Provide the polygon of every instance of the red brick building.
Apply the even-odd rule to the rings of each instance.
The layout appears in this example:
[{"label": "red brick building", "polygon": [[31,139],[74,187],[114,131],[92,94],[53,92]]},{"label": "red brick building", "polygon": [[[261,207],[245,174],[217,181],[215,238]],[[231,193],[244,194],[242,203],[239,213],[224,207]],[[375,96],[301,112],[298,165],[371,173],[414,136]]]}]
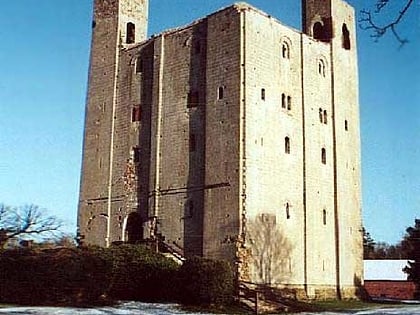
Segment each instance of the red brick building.
[{"label": "red brick building", "polygon": [[404,267],[408,265],[408,260],[365,260],[364,263],[364,287],[371,298],[389,299],[406,300],[410,300],[414,299],[415,285],[412,281],[407,281],[407,275],[402,271]]}]

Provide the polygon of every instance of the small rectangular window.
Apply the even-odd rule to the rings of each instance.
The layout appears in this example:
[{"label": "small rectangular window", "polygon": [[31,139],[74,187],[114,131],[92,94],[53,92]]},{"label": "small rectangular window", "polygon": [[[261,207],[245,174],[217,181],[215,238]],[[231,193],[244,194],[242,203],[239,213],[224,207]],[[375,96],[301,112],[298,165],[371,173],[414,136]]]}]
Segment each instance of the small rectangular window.
[{"label": "small rectangular window", "polygon": [[290,139],[289,137],[285,137],[285,144],[284,142],[285,148],[285,152],[286,154],[290,154]]},{"label": "small rectangular window", "polygon": [[266,96],[266,92],[264,88],[262,89],[261,90],[261,100],[264,100],[265,102]]},{"label": "small rectangular window", "polygon": [[282,108],[286,108],[286,96],[283,92],[281,97],[282,97],[281,103],[282,101]]},{"label": "small rectangular window", "polygon": [[287,99],[287,110],[291,110],[292,106],[292,100],[291,96],[288,96]]},{"label": "small rectangular window", "polygon": [[139,122],[141,119],[141,110],[139,106],[136,106],[132,108],[132,122]]},{"label": "small rectangular window", "polygon": [[221,85],[218,89],[218,100],[222,100],[224,97],[224,87],[222,86]]},{"label": "small rectangular window", "polygon": [[188,94],[187,107],[190,108],[197,107],[199,102],[199,93],[195,91],[190,91]]},{"label": "small rectangular window", "polygon": [[349,121],[345,120],[345,131],[348,131],[348,122]]}]

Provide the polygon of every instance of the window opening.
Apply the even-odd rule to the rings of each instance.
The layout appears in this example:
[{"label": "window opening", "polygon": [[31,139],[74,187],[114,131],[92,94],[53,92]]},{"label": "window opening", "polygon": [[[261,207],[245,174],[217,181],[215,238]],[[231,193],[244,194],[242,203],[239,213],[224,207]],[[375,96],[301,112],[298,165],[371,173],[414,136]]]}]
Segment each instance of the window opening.
[{"label": "window opening", "polygon": [[133,147],[132,150],[132,159],[134,163],[139,163],[140,161],[140,149],[137,147]]},{"label": "window opening", "polygon": [[289,219],[290,219],[290,207],[289,203],[286,203],[286,218]]},{"label": "window opening", "polygon": [[142,73],[143,71],[143,59],[140,57],[138,57],[136,63],[136,73]]},{"label": "window opening", "polygon": [[322,124],[323,122],[323,112],[322,108],[319,108],[319,119]]},{"label": "window opening", "polygon": [[323,164],[326,164],[326,149],[324,148],[322,148],[321,153],[321,160]]},{"label": "window opening", "polygon": [[327,223],[327,214],[325,209],[323,209],[323,224],[326,225]]},{"label": "window opening", "polygon": [[284,42],[282,44],[282,57],[286,59],[289,59],[290,57],[290,49],[288,43]]},{"label": "window opening", "polygon": [[261,91],[261,100],[264,100],[265,102],[266,96],[266,92],[264,88],[262,88]]},{"label": "window opening", "polygon": [[282,97],[282,108],[286,108],[286,96],[283,92]]},{"label": "window opening", "polygon": [[291,110],[292,106],[292,100],[291,96],[288,96],[287,99],[287,109],[290,110]]},{"label": "window opening", "polygon": [[348,131],[348,122],[349,121],[345,120],[345,131]]},{"label": "window opening", "polygon": [[324,25],[320,22],[316,22],[313,27],[313,37],[318,40],[324,40],[326,39]]},{"label": "window opening", "polygon": [[222,100],[224,97],[224,87],[222,86],[221,85],[218,89],[218,100]]},{"label": "window opening", "polygon": [[318,71],[321,76],[325,77],[326,71],[325,73],[326,68],[325,70],[325,64],[324,60],[320,59],[318,65]]},{"label": "window opening", "polygon": [[285,137],[285,152],[286,154],[290,154],[290,139],[289,137]]},{"label": "window opening", "polygon": [[342,45],[344,49],[349,50],[350,50],[351,46],[350,39],[350,33],[348,29],[346,24],[344,23],[342,27]]},{"label": "window opening", "polygon": [[199,102],[199,93],[195,91],[190,91],[188,94],[187,106],[188,108],[197,107]]},{"label": "window opening", "polygon": [[328,120],[327,110],[324,110],[323,113],[323,123],[326,124],[327,124]]},{"label": "window opening", "polygon": [[132,122],[139,122],[141,119],[141,110],[139,106],[136,106],[132,108]]},{"label": "window opening", "polygon": [[126,38],[126,42],[127,44],[131,44],[135,42],[135,24],[130,22],[128,24],[127,22]]}]

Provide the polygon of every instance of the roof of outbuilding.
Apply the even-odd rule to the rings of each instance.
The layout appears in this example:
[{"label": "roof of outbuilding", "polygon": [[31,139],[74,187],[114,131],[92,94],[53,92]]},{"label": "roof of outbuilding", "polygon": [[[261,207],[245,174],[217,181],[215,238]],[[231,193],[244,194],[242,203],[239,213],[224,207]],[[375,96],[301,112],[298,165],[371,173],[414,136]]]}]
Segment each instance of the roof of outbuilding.
[{"label": "roof of outbuilding", "polygon": [[403,272],[404,267],[408,265],[408,260],[364,260],[364,280],[384,280],[403,281],[407,281],[407,274]]}]

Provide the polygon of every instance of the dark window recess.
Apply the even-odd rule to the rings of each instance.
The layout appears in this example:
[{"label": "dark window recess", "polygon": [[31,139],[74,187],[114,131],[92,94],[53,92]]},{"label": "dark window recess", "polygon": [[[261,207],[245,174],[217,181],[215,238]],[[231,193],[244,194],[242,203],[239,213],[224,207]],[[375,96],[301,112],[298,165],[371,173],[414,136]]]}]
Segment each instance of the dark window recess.
[{"label": "dark window recess", "polygon": [[131,44],[135,42],[135,24],[130,22],[128,24],[127,22],[126,38],[126,42],[127,44]]},{"label": "dark window recess", "polygon": [[138,57],[136,63],[136,73],[142,73],[143,71],[144,66],[143,61],[144,60],[140,57]]},{"label": "dark window recess", "polygon": [[187,106],[188,108],[197,107],[199,103],[199,93],[195,91],[192,91],[188,93],[188,102]]},{"label": "dark window recess", "polygon": [[344,49],[349,50],[350,50],[351,46],[350,37],[350,33],[348,29],[346,24],[343,24],[342,29],[342,45]]},{"label": "dark window recess", "polygon": [[286,96],[283,92],[282,97],[282,108],[286,108]]},{"label": "dark window recess", "polygon": [[313,27],[313,37],[318,40],[324,40],[327,38],[324,26],[321,22],[316,22]]},{"label": "dark window recess", "polygon": [[290,57],[290,52],[289,45],[285,42],[283,42],[282,45],[282,57],[286,59],[289,59]]},{"label": "dark window recess", "polygon": [[132,108],[132,122],[139,122],[141,119],[141,111],[140,107],[137,106]]},{"label": "dark window recess", "polygon": [[345,131],[348,131],[348,122],[349,121],[345,120]]},{"label": "dark window recess", "polygon": [[266,96],[266,91],[263,87],[261,90],[261,100],[264,100],[265,102]]},{"label": "dark window recess", "polygon": [[286,218],[289,219],[290,219],[290,207],[289,203],[286,203]]},{"label": "dark window recess", "polygon": [[195,152],[196,150],[196,138],[195,134],[190,134],[189,143],[189,151],[191,152]]},{"label": "dark window recess", "polygon": [[218,100],[222,100],[224,97],[224,87],[222,86],[221,85],[218,89]]},{"label": "dark window recess", "polygon": [[326,124],[328,123],[328,117],[327,110],[324,110],[323,113],[323,123]]},{"label": "dark window recess", "polygon": [[139,163],[140,161],[140,149],[137,147],[133,147],[132,150],[132,158],[134,163]]},{"label": "dark window recess", "polygon": [[325,209],[323,211],[323,224],[326,225],[327,223],[327,213]]},{"label": "dark window recess", "polygon": [[285,152],[286,154],[290,154],[290,139],[289,137],[285,137]]},{"label": "dark window recess", "polygon": [[287,110],[291,110],[292,108],[292,100],[291,96],[288,96],[287,99]]},{"label": "dark window recess", "polygon": [[323,122],[323,112],[322,108],[319,108],[319,119],[322,124]]},{"label": "dark window recess", "polygon": [[320,61],[319,59],[318,67],[318,71],[321,76],[325,77],[326,72],[326,68],[325,63],[322,59]]},{"label": "dark window recess", "polygon": [[323,164],[326,164],[326,149],[324,148],[322,148],[321,153],[321,160]]}]

